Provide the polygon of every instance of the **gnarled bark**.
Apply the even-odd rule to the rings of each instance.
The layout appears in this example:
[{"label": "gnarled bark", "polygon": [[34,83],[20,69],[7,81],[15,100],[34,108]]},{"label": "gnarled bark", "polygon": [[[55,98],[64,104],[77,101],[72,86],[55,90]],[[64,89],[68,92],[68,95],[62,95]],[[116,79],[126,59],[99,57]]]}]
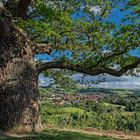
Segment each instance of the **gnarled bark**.
[{"label": "gnarled bark", "polygon": [[0,129],[6,130],[16,128],[16,132],[20,132],[18,131],[24,132],[39,131],[41,130],[41,126],[39,112],[40,108],[39,103],[39,94],[38,89],[37,76],[35,73],[35,69],[33,65],[22,59],[15,59],[11,62],[7,64],[5,69],[1,70],[1,74],[0,81],[1,79],[0,86]]},{"label": "gnarled bark", "polygon": [[11,15],[7,10],[2,7],[0,7],[0,14],[1,12],[0,19],[0,129],[5,130],[11,130],[11,132],[14,128],[16,132],[22,131],[21,132],[41,131],[42,127],[39,114],[40,107],[39,102],[39,94],[38,87],[36,70],[35,65],[33,59],[33,53],[31,47],[32,47],[23,35],[14,27],[12,23],[12,19]]}]

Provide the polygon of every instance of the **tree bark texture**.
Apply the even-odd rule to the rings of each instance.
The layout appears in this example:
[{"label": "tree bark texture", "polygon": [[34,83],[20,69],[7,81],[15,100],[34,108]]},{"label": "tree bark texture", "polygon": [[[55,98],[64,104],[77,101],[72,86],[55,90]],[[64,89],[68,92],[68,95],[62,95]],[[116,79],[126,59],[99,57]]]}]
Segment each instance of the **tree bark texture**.
[{"label": "tree bark texture", "polygon": [[3,131],[10,130],[14,130],[17,132],[22,133],[36,131],[40,131],[42,128],[39,112],[40,108],[39,100],[38,81],[37,83],[38,78],[36,72],[36,70],[35,65],[33,60],[33,56],[30,45],[26,39],[23,34],[20,33],[12,24],[11,15],[9,14],[7,10],[3,9],[0,8],[1,12],[0,19],[0,129],[5,130]]},{"label": "tree bark texture", "polygon": [[39,109],[40,111],[39,102],[39,96],[37,80],[34,69],[29,63],[21,59],[17,60],[16,59],[12,61],[14,62],[10,62],[5,69],[1,70],[1,74],[0,79],[1,80],[0,85],[0,129],[7,130],[10,128],[16,127],[18,132],[20,128],[23,133],[23,128],[25,132],[37,131],[39,130],[41,126],[39,118]]}]

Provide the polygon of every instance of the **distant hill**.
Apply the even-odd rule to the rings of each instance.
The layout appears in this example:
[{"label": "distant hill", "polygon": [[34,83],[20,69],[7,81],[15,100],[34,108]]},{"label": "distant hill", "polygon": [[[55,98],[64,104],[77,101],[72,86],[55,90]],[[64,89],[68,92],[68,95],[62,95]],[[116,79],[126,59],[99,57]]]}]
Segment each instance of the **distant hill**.
[{"label": "distant hill", "polygon": [[83,88],[79,90],[79,93],[103,93],[112,94],[116,94],[116,92],[111,89],[97,88]]}]

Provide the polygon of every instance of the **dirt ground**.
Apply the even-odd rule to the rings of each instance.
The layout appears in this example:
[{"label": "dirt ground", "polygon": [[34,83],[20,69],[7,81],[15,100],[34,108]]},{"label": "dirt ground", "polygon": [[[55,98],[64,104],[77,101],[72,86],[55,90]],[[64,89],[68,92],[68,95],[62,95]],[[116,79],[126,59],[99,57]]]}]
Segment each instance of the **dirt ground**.
[{"label": "dirt ground", "polygon": [[66,129],[60,129],[64,131],[78,132],[87,134],[92,135],[105,136],[115,138],[121,140],[140,140],[140,132],[125,132],[113,130],[107,130],[109,131],[94,129],[96,128],[87,128],[82,130],[80,129],[68,129],[64,128]]}]

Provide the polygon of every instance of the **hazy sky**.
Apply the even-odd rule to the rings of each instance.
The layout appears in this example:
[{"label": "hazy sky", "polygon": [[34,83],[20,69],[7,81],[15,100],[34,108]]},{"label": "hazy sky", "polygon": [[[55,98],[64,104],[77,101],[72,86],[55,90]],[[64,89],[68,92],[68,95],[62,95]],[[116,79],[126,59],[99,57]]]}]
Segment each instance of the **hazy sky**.
[{"label": "hazy sky", "polygon": [[[140,89],[140,78],[138,77],[124,76],[120,77],[108,76],[110,75],[99,77],[101,76],[87,76],[83,78],[82,74],[75,74],[74,76],[73,74],[73,79],[77,81],[77,80],[82,81],[83,85],[82,83],[81,86],[92,86],[102,88],[123,88],[128,89],[126,88],[131,89]],[[39,85],[42,86],[48,86],[51,81],[53,80],[44,77],[41,73],[39,76]],[[97,84],[92,84],[93,80],[94,82],[101,81]],[[103,79],[105,80],[102,80]]]},{"label": "hazy sky", "polygon": [[[75,79],[83,79],[83,81],[83,83],[90,83],[85,85],[88,86],[88,85],[102,88],[123,88],[136,89],[140,89],[140,79],[139,77],[125,76],[120,77],[108,76],[110,75],[99,77],[101,76],[86,76],[84,79],[82,77],[82,75],[78,74],[73,76],[74,78]],[[99,82],[97,83],[99,84],[92,84],[91,80],[92,81],[101,81]],[[105,80],[102,80],[103,79]]]}]

